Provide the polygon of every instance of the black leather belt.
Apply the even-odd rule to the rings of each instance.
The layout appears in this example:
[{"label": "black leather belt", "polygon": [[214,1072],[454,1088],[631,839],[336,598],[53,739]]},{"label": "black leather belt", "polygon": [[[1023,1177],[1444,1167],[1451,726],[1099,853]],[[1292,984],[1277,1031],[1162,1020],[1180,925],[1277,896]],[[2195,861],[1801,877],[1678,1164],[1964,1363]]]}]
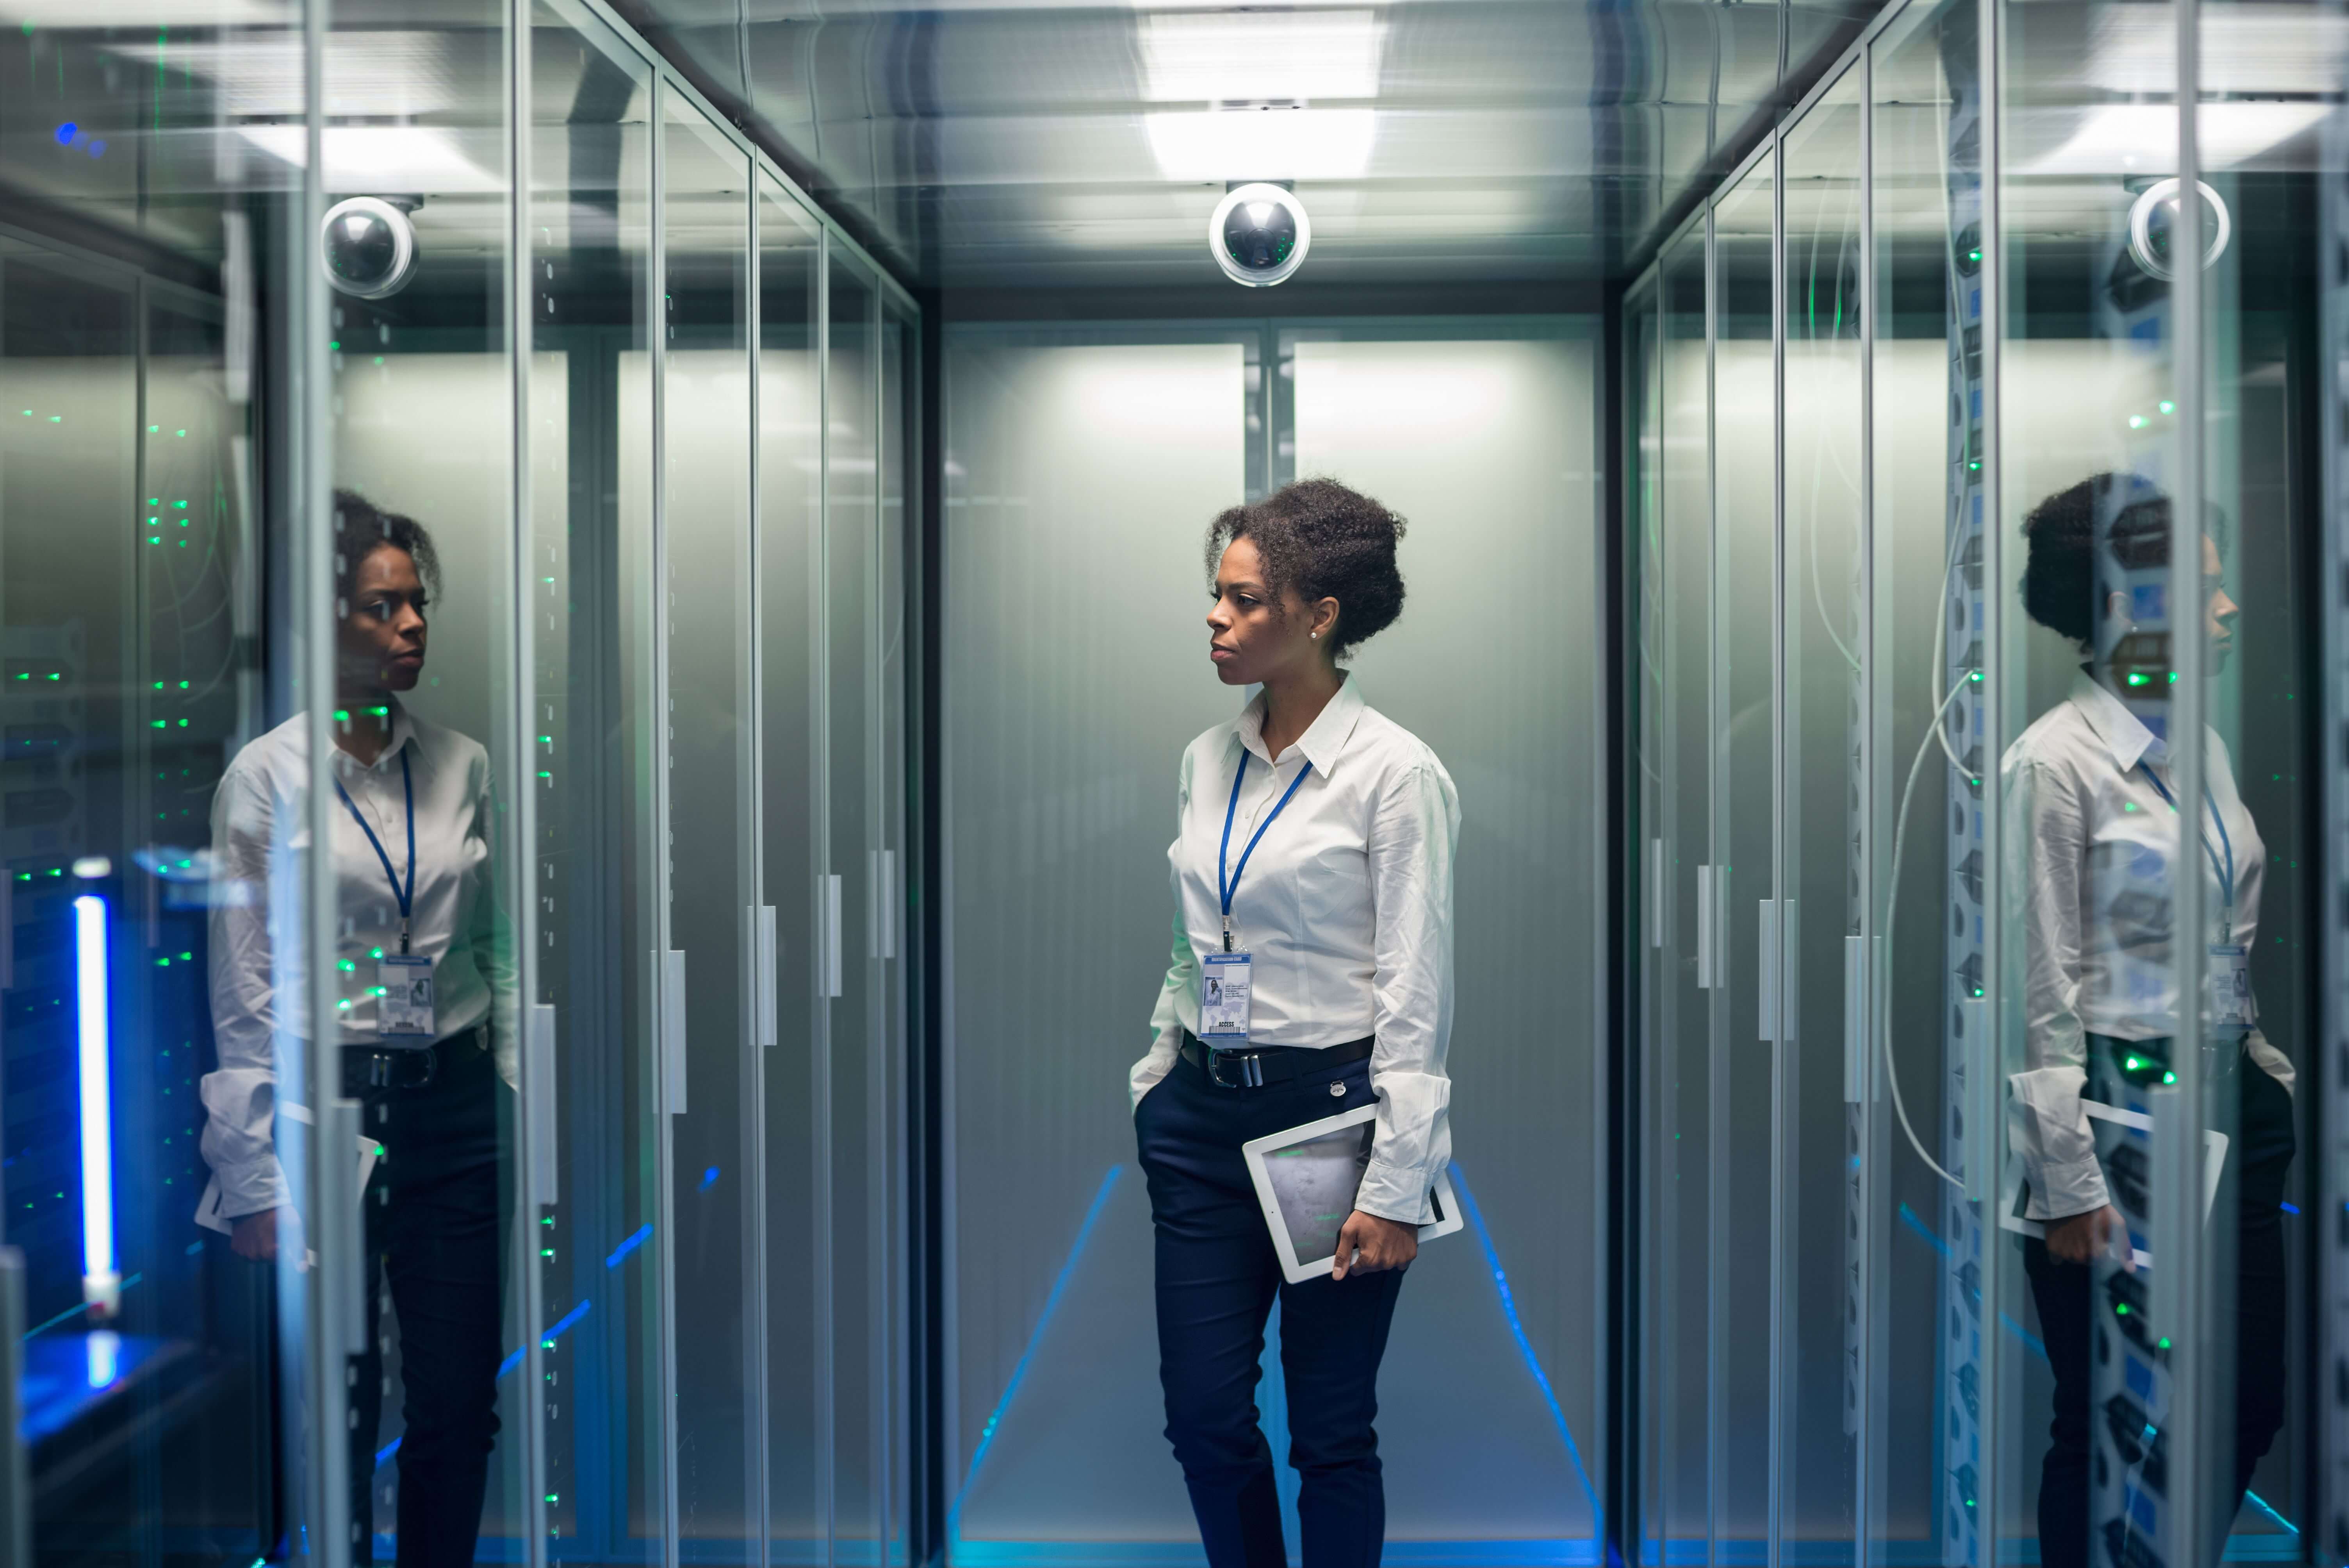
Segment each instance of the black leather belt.
[{"label": "black leather belt", "polygon": [[424,1047],[402,1047],[345,1046],[340,1048],[343,1097],[356,1099],[393,1090],[420,1088],[432,1083],[439,1075],[443,1053],[460,1048],[485,1049],[487,1024],[481,1024]]},{"label": "black leather belt", "polygon": [[1338,1068],[1371,1057],[1375,1037],[1328,1047],[1268,1047],[1212,1050],[1185,1029],[1179,1053],[1182,1059],[1201,1069],[1215,1086],[1230,1088],[1253,1088],[1289,1081],[1307,1074]]}]

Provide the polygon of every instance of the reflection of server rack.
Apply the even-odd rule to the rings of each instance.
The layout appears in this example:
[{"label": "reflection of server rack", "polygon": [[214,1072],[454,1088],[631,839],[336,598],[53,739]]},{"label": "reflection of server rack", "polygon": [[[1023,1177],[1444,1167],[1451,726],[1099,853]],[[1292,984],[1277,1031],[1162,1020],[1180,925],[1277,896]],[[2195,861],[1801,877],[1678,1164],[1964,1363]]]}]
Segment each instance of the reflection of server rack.
[{"label": "reflection of server rack", "polygon": [[81,765],[88,749],[83,623],[78,618],[58,624],[9,626],[0,632],[0,779],[5,779],[5,815],[0,817],[6,861],[56,864],[76,854],[88,842],[88,799]]},{"label": "reflection of server rack", "polygon": [[8,1242],[24,1252],[36,1313],[47,1316],[59,1281],[79,1278],[79,1185],[73,1075],[57,1068],[70,1050],[74,976],[73,947],[65,935],[72,882],[66,866],[88,841],[88,793],[83,769],[88,745],[83,624],[78,618],[59,624],[8,627],[0,636],[0,840],[5,845],[6,953],[0,973],[8,997],[5,1028],[8,1105],[6,1190],[13,1201],[7,1225]]},{"label": "reflection of server rack", "polygon": [[[1937,695],[1954,690],[1941,735],[1948,757],[1965,758],[1963,768],[1937,762],[1951,809],[1945,817],[1944,976],[1948,1025],[1942,1061],[1940,1159],[1948,1171],[1978,1191],[1981,1173],[1970,1168],[1969,1068],[1996,1061],[1984,995],[1984,807],[1981,760],[1990,738],[1992,681],[1977,679],[1989,634],[1983,581],[1986,518],[1991,504],[1985,453],[1984,318],[1982,44],[1971,10],[1958,7],[1945,25],[1941,57],[1951,101],[1946,137],[1949,414],[1944,549],[1949,552],[1940,612],[1946,655],[1932,676]],[[1983,1492],[2000,1472],[1982,1418],[1982,1390],[1996,1384],[1996,1302],[1983,1300],[1983,1232],[1969,1189],[1943,1184],[1944,1254],[1940,1319],[1942,1330],[1940,1561],[1988,1564],[1997,1559],[1996,1532],[1983,1528],[2002,1505]]]}]

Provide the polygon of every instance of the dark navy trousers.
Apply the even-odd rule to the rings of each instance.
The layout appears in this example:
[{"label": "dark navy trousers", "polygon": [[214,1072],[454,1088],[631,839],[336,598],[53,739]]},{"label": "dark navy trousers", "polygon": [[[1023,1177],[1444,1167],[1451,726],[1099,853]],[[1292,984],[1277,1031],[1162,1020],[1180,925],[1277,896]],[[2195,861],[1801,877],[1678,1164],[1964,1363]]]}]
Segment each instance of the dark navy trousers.
[{"label": "dark navy trousers", "polygon": [[[2246,1057],[2235,1069],[2240,1087],[2239,1114],[2227,1162],[2237,1199],[2236,1289],[2218,1291],[2220,1344],[2231,1335],[2236,1357],[2231,1491],[2218,1493],[2204,1562],[2218,1562],[2255,1470],[2287,1418],[2288,1292],[2282,1209],[2296,1141],[2291,1093]],[[2024,1264],[2054,1377],[2054,1418],[2043,1468],[2038,1509],[2040,1562],[2046,1568],[2085,1568],[2119,1557],[2120,1545],[2097,1540],[2091,1527],[2095,1421],[2113,1418],[2093,1406],[2098,1349],[2093,1270],[2056,1259],[2039,1238],[2023,1242]],[[2089,1037],[2098,1056],[2144,1045]]]},{"label": "dark navy trousers", "polygon": [[502,1267],[509,1212],[501,1171],[510,1099],[491,1053],[463,1038],[442,1046],[441,1071],[426,1088],[373,1092],[364,1099],[364,1125],[387,1150],[366,1194],[367,1350],[358,1361],[353,1382],[352,1492],[355,1519],[354,1563],[372,1563],[373,1488],[384,1377],[378,1279],[388,1282],[398,1320],[404,1427],[398,1455],[397,1553],[399,1568],[465,1568],[473,1563],[495,1435],[498,1367],[502,1357]]},{"label": "dark navy trousers", "polygon": [[1144,1096],[1135,1112],[1137,1140],[1154,1217],[1156,1314],[1169,1440],[1181,1465],[1211,1568],[1282,1568],[1286,1562],[1272,1457],[1255,1403],[1266,1325],[1277,1292],[1281,1306],[1281,1348],[1306,1568],[1376,1568],[1382,1547],[1385,1503],[1374,1429],[1375,1383],[1402,1275],[1393,1271],[1287,1284],[1239,1150],[1244,1141],[1372,1102],[1367,1060],[1258,1088],[1219,1088],[1197,1068],[1178,1058],[1171,1074]]}]

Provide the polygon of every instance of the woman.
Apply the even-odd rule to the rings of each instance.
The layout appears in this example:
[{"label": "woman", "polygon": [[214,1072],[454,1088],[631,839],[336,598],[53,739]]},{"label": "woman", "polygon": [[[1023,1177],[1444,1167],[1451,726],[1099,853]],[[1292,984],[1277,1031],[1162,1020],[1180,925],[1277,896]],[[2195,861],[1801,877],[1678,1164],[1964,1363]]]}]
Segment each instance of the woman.
[{"label": "woman", "polygon": [[[2203,1008],[2209,1112],[2220,1127],[2230,1083],[2240,1104],[2228,1162],[2238,1207],[2233,1486],[2213,1526],[2222,1538],[2285,1414],[2284,1257],[2280,1207],[2293,1150],[2291,1064],[2257,1029],[2242,959],[2257,940],[2265,847],[2237,791],[2227,750],[2214,732],[2203,733],[2204,799],[2191,814],[2180,808],[2168,741],[2168,638],[2140,634],[2116,579],[2167,578],[2171,549],[2171,502],[2141,480],[2106,473],[2045,500],[2026,519],[2025,611],[2078,645],[2087,659],[2069,695],[2020,736],[2003,760],[2011,884],[2023,904],[2026,1070],[2012,1078],[2030,1219],[2044,1221],[2044,1239],[2026,1239],[2023,1254],[2054,1378],[2054,1418],[2039,1495],[2040,1561],[2053,1568],[2085,1568],[2091,1559],[2090,1500],[2095,1392],[2092,1262],[2129,1245],[2082,1099],[2113,1100],[2167,1072],[2189,1070],[2170,1057],[2179,1008],[2172,965],[2172,900],[2179,873],[2203,875],[2212,991]],[[2216,544],[2199,539],[2205,589],[2200,634],[2214,676],[2226,662],[2239,610],[2224,591]]]},{"label": "woman", "polygon": [[[1185,748],[1178,775],[1178,834],[1169,851],[1175,902],[1172,961],[1154,1015],[1152,1047],[1131,1071],[1137,1139],[1154,1216],[1156,1308],[1168,1425],[1212,1568],[1285,1563],[1272,1459],[1253,1401],[1267,1318],[1276,1292],[1307,1568],[1366,1568],[1380,1559],[1385,1511],[1374,1433],[1375,1380],[1403,1270],[1416,1254],[1416,1226],[1433,1220],[1428,1192],[1450,1156],[1444,1061],[1452,1015],[1452,872],[1459,814],[1454,783],[1426,745],[1366,705],[1338,658],[1397,619],[1404,594],[1394,555],[1404,524],[1377,503],[1330,480],[1308,480],[1217,517],[1208,535],[1210,657],[1224,684],[1262,687],[1237,719],[1206,731]],[[1369,1103],[1378,1107],[1372,1153],[1328,1278],[1286,1284],[1239,1149],[1245,1141]],[[1244,956],[1245,986],[1220,978],[1202,1045],[1203,968],[1227,974]]]},{"label": "woman", "polygon": [[[472,1563],[493,1437],[496,1372],[501,1359],[501,1129],[513,1077],[513,960],[491,892],[489,762],[481,744],[409,714],[397,695],[415,688],[426,658],[429,596],[438,587],[438,560],[424,528],[345,490],[336,494],[339,553],[332,815],[342,1095],[361,1100],[364,1128],[384,1149],[364,1194],[367,1346],[353,1387],[352,1480],[354,1561],[371,1562],[376,1435],[383,1391],[377,1277],[388,1277],[400,1329],[405,1427],[398,1450],[398,1560],[402,1568],[449,1568]],[[219,1067],[201,1085],[208,1118],[201,1146],[216,1181],[208,1200],[241,1256],[263,1262],[302,1255],[301,1222],[274,1142],[299,1123],[277,1117],[274,1031],[299,1032],[305,980],[297,951],[276,952],[267,903],[276,852],[305,851],[310,780],[306,715],[298,715],[243,748],[222,777],[213,806],[213,843],[223,880],[242,892],[216,902],[211,916],[211,974]],[[289,1084],[288,1102],[316,1103]]]}]

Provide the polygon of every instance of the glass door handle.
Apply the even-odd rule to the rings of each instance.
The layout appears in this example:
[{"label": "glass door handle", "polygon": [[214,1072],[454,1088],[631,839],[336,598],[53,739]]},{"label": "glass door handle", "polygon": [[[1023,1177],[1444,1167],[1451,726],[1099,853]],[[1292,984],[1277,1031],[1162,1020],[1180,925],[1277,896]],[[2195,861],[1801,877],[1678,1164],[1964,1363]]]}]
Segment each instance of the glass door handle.
[{"label": "glass door handle", "polygon": [[756,1044],[763,1049],[778,1044],[778,965],[779,962],[776,906],[760,904],[751,910],[751,942],[756,959],[754,968],[756,978]]},{"label": "glass door handle", "polygon": [[1647,902],[1649,913],[1651,948],[1662,949],[1666,944],[1667,921],[1663,904],[1666,885],[1664,841],[1659,836],[1649,841]]},{"label": "glass door handle", "polygon": [[673,949],[664,953],[659,992],[662,1055],[667,1113],[677,1116],[688,1113],[688,1075],[686,1069],[686,952]]},{"label": "glass door handle", "polygon": [[1863,1085],[1865,1074],[1862,1043],[1868,1037],[1867,966],[1865,960],[1866,937],[1847,934],[1844,944],[1844,1040],[1843,1098],[1846,1104],[1860,1104],[1864,1098]]},{"label": "glass door handle", "polygon": [[1758,1037],[1764,1042],[1778,1042],[1782,1030],[1779,1014],[1780,944],[1780,902],[1775,899],[1759,900]]},{"label": "glass door handle", "polygon": [[557,1094],[554,1074],[556,1009],[553,1004],[533,1003],[528,1007],[524,1022],[524,1057],[523,1065],[529,1149],[531,1191],[528,1202],[532,1208],[550,1206],[557,1202],[559,1163],[556,1156]]},{"label": "glass door handle", "polygon": [[823,946],[822,995],[827,998],[839,998],[843,994],[843,966],[842,962],[843,883],[838,873],[824,873],[818,877],[819,926]]},{"label": "glass door handle", "polygon": [[1702,989],[1713,989],[1714,907],[1714,869],[1708,863],[1697,867],[1698,926],[1696,960],[1698,986]]},{"label": "glass door handle", "polygon": [[361,1102],[337,1096],[325,1099],[316,1141],[322,1211],[343,1214],[359,1222],[336,1228],[340,1236],[314,1233],[308,1238],[318,1266],[324,1270],[323,1306],[342,1342],[336,1348],[340,1357],[361,1356],[367,1344],[366,1314],[367,1282],[364,1270],[364,1192],[357,1190],[357,1155],[363,1131]]}]

